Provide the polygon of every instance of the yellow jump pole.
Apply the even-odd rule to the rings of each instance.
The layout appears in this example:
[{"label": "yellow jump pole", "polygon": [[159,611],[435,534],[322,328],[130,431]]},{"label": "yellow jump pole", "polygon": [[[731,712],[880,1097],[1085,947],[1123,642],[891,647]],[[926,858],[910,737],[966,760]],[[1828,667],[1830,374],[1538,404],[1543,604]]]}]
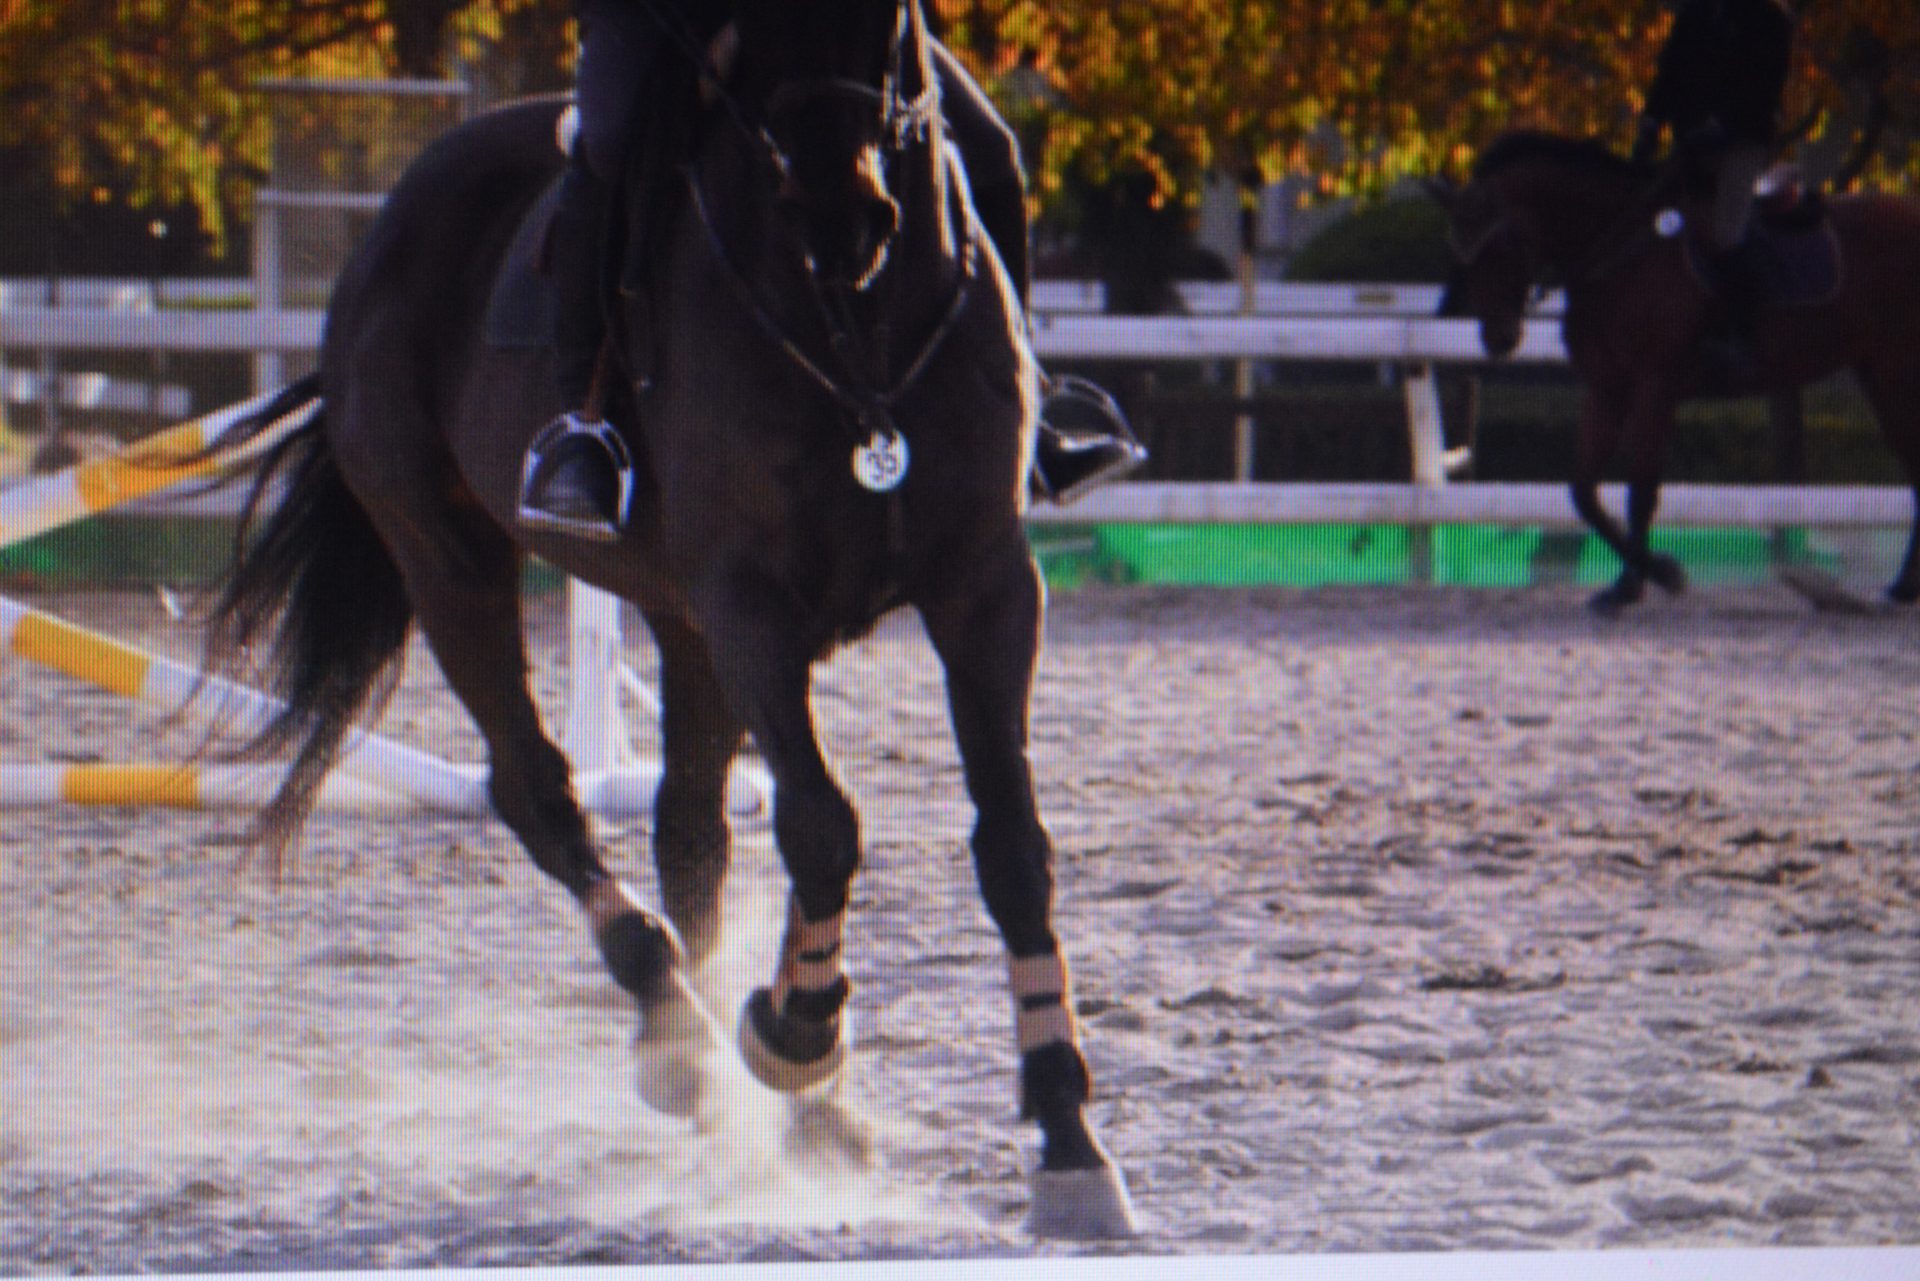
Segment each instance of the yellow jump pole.
[{"label": "yellow jump pole", "polygon": [[[259,729],[284,708],[284,702],[237,683],[202,675],[189,668],[0,597],[0,649],[118,694],[171,709],[180,707],[197,690],[194,703],[217,721],[242,734]],[[431,809],[459,815],[484,815],[490,811],[482,769],[458,767],[428,753],[363,729],[350,737],[337,767],[358,779],[396,791]]]},{"label": "yellow jump pole", "polygon": [[313,409],[291,414],[239,448],[198,458],[220,434],[242,418],[265,407],[277,393],[267,393],[143,438],[111,456],[17,483],[0,492],[0,549],[103,511],[199,480],[214,479],[266,450],[304,422]]},{"label": "yellow jump pole", "polygon": [[[173,763],[95,764],[0,764],[0,807],[36,807],[62,803],[108,806],[164,806],[187,809],[260,808],[270,800],[285,772],[285,765],[186,765]],[[413,802],[399,793],[335,773],[324,782],[319,800],[321,807],[367,813],[396,813],[413,807]]]}]

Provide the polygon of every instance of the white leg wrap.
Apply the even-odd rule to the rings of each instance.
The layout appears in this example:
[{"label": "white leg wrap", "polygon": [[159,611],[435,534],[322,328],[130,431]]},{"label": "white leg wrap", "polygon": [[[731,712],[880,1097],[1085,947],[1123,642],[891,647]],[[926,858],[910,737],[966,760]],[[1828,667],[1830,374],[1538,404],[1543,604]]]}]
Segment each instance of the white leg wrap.
[{"label": "white leg wrap", "polygon": [[844,911],[819,922],[808,922],[803,918],[797,900],[790,899],[788,918],[782,949],[780,966],[771,990],[775,1009],[780,1009],[790,991],[820,991],[831,987],[843,977],[841,944],[845,917]]},{"label": "white leg wrap", "polygon": [[1017,1048],[1023,1053],[1054,1043],[1076,1044],[1076,1028],[1072,1012],[1070,983],[1064,961],[1056,953],[1026,958],[1009,958],[1009,982],[1015,1005]]}]

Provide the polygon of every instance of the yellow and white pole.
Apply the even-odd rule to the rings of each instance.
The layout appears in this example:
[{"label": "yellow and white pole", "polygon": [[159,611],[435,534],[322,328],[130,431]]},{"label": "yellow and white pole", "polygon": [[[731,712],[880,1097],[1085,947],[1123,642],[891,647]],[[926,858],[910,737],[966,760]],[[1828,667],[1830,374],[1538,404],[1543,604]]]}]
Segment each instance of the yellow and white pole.
[{"label": "yellow and white pole", "polygon": [[[286,707],[280,700],[231,681],[202,676],[190,668],[0,597],[0,649],[118,694],[175,710],[193,696],[195,705],[219,723],[241,734],[255,732]],[[398,793],[431,809],[459,815],[484,815],[490,811],[482,769],[457,767],[431,754],[366,730],[349,738],[338,767],[351,776]]]},{"label": "yellow and white pole", "polygon": [[305,421],[313,409],[289,415],[239,448],[210,455],[204,453],[220,434],[241,419],[264,408],[274,397],[267,393],[144,438],[110,456],[23,481],[0,491],[0,547],[6,547],[103,511],[195,481],[215,478],[265,451]]},{"label": "yellow and white pole", "polygon": [[[105,806],[163,806],[188,809],[261,808],[271,799],[286,771],[284,765],[191,765],[175,763],[81,764],[0,764],[0,808],[74,804]],[[364,813],[397,813],[414,807],[414,803],[400,793],[336,773],[324,782],[318,803],[321,807]]]}]

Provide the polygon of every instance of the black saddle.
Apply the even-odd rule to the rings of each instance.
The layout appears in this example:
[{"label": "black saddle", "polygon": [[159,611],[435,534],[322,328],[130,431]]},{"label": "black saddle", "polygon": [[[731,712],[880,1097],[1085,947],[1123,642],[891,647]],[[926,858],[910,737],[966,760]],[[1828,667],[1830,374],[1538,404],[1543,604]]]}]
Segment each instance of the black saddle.
[{"label": "black saddle", "polygon": [[[1840,246],[1823,197],[1792,180],[1763,190],[1756,203],[1755,217],[1744,249],[1753,267],[1760,305],[1771,307],[1804,307],[1830,302],[1839,291],[1845,269]],[[1711,290],[1716,279],[1703,237],[1689,237],[1689,265],[1696,278]]]},{"label": "black saddle", "polygon": [[522,218],[494,280],[489,296],[483,331],[487,345],[498,348],[543,348],[552,341],[557,303],[553,284],[545,269],[548,231],[558,198],[559,177],[549,183]]}]

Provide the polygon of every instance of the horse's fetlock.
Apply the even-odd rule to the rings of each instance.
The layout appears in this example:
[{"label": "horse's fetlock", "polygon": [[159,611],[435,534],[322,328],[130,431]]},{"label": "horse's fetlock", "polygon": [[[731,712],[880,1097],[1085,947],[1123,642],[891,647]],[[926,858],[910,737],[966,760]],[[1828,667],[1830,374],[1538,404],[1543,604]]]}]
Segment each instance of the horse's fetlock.
[{"label": "horse's fetlock", "polygon": [[620,986],[644,1004],[659,999],[667,994],[674,969],[682,960],[678,944],[663,923],[642,912],[634,911],[615,917],[597,931],[596,940],[608,969]]},{"label": "horse's fetlock", "polygon": [[1070,1113],[1076,1115],[1092,1095],[1091,1073],[1077,1046],[1068,1042],[1055,1042],[1024,1052],[1021,1064],[1021,1115],[1024,1119],[1044,1121],[1048,1118]]}]

